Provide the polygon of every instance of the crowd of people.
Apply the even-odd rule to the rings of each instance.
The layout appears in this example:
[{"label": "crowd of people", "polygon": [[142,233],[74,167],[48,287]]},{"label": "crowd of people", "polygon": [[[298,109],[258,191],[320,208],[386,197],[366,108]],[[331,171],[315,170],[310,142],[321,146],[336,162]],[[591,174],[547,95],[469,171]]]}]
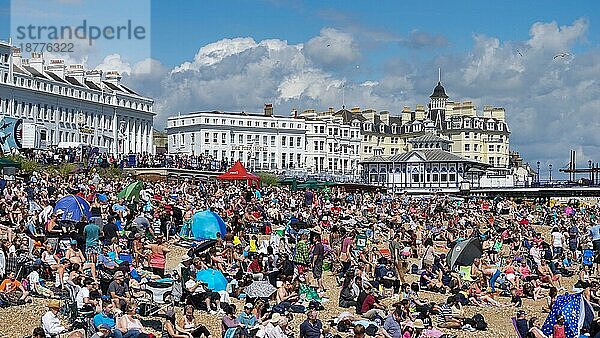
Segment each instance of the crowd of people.
[{"label": "crowd of people", "polygon": [[[391,195],[380,192],[348,192],[335,188],[293,191],[283,186],[249,187],[242,183],[145,182],[135,195],[120,195],[134,180],[130,178],[106,180],[92,170],[62,178],[36,173],[27,179],[8,182],[0,192],[0,277],[0,307],[29,306],[33,297],[46,298],[48,310],[41,318],[41,326],[33,331],[33,337],[205,337],[332,338],[336,336],[401,338],[453,337],[463,331],[485,330],[487,325],[484,315],[465,316],[466,307],[514,307],[514,330],[522,337],[564,337],[570,322],[557,317],[550,331],[541,327],[545,318],[528,317],[522,302],[527,298],[543,303],[549,313],[559,295],[578,292],[596,310],[600,309],[600,285],[596,279],[600,260],[600,227],[597,223],[600,208],[587,205],[548,205],[547,201],[463,199],[440,195],[413,197],[405,194]],[[196,213],[207,210],[217,213],[226,225],[226,231],[215,234],[215,240],[196,242],[191,224]],[[154,311],[142,301],[145,285],[171,285],[168,306]],[[65,196],[75,196],[89,205],[90,213],[73,222],[72,213],[56,204]],[[454,249],[475,241],[475,254],[464,267],[448,257]],[[200,277],[206,270],[224,277],[227,285],[223,291]],[[340,310],[336,318],[320,318],[320,310],[335,300]],[[600,325],[592,320],[576,331],[600,338]],[[164,318],[159,327],[150,327],[144,317],[152,310]],[[205,315],[221,323],[221,331],[215,333],[200,317]],[[248,291],[252,285],[260,285],[267,293],[255,296]],[[290,325],[297,316],[307,316],[299,326]],[[324,278],[335,279],[336,286],[327,288]]]},{"label": "crowd of people", "polygon": [[102,150],[97,147],[83,146],[77,147],[57,148],[45,150],[36,150],[25,152],[22,155],[29,159],[45,165],[56,165],[64,163],[83,163],[91,167],[117,167],[122,168],[126,167],[147,168],[169,168],[192,169],[206,171],[225,171],[229,166],[233,164],[233,161],[227,158],[220,160],[211,155],[205,154],[192,155],[184,154],[151,154],[146,152],[142,153],[130,153],[126,155],[114,155],[108,152]]}]

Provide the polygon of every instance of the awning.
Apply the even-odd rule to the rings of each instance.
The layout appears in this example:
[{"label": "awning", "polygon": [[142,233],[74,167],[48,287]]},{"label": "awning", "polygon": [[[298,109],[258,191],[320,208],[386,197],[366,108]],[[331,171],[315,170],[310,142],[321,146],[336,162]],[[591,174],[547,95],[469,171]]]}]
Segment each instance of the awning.
[{"label": "awning", "polygon": [[237,161],[228,171],[218,176],[217,175],[217,179],[222,180],[241,180],[260,181],[260,177],[251,173],[249,173],[240,161]]}]

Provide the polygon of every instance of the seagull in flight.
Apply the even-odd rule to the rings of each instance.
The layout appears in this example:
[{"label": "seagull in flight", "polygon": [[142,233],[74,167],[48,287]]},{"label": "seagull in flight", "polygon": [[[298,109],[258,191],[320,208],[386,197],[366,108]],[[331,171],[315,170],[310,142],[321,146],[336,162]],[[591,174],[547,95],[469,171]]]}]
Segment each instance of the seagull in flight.
[{"label": "seagull in flight", "polygon": [[325,45],[328,47],[329,47],[332,45],[330,44]]},{"label": "seagull in flight", "polygon": [[516,53],[520,56],[523,57],[523,56],[522,52],[518,49],[516,49]]},{"label": "seagull in flight", "polygon": [[552,58],[555,59],[560,58],[564,58],[569,56],[572,54],[568,53],[560,53],[556,55]]}]

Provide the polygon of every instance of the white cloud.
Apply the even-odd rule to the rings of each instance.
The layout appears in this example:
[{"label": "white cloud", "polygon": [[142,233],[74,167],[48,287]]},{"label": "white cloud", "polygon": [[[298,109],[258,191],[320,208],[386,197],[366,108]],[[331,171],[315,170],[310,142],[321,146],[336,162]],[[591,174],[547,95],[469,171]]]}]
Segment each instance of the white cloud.
[{"label": "white cloud", "polygon": [[360,56],[359,48],[354,41],[352,35],[345,33],[333,28],[324,28],[320,31],[320,35],[309,40],[306,44],[303,49],[304,54],[310,59],[317,64],[324,67],[341,68],[357,60]]},{"label": "white cloud", "polygon": [[[293,44],[277,39],[258,41],[248,37],[220,40],[202,47],[190,61],[169,69],[150,59],[132,65],[117,55],[106,57],[100,66],[129,73],[125,78],[132,88],[155,98],[156,126],[161,129],[168,115],[201,110],[260,111],[264,103],[274,103],[276,115],[287,115],[291,108],[306,109],[326,109],[331,106],[338,108],[344,103],[348,107],[357,106],[399,113],[404,105],[426,104],[437,79],[437,67],[443,67],[442,81],[451,100],[472,100],[480,109],[487,104],[505,107],[511,130],[511,148],[521,151],[526,160],[553,163],[558,168],[564,164],[569,148],[580,147],[585,156],[600,159],[600,134],[596,132],[600,125],[600,48],[592,46],[583,50],[574,48],[583,42],[590,22],[580,19],[562,27],[553,22],[532,24],[528,40],[507,42],[494,37],[474,34],[472,49],[463,54],[449,54],[430,59],[425,58],[405,59],[396,57],[382,64],[381,75],[358,80],[346,78],[344,67],[353,67],[362,54],[351,34],[326,27],[316,36],[305,43]],[[552,59],[558,51],[573,54],[571,59]]]},{"label": "white cloud", "polygon": [[104,71],[117,71],[122,74],[131,74],[131,64],[123,60],[121,54],[111,54],[106,56],[102,62],[95,68]]},{"label": "white cloud", "polygon": [[584,18],[576,20],[571,26],[560,26],[554,21],[549,23],[537,22],[533,24],[530,30],[530,38],[526,43],[533,48],[538,50],[545,49],[552,53],[556,53],[563,52],[570,49],[570,48],[577,40],[581,39],[588,28],[589,24],[588,20]]}]

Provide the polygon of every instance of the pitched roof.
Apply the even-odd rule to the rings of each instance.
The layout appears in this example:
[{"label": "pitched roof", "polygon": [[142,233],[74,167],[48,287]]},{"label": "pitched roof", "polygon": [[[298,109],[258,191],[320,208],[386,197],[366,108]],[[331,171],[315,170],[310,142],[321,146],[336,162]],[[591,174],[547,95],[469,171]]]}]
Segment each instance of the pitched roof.
[{"label": "pitched roof", "polygon": [[366,163],[369,162],[373,163],[378,162],[392,162],[388,160],[388,157],[385,157],[378,155],[372,157],[364,159],[365,160],[361,161]]},{"label": "pitched roof", "polygon": [[75,78],[71,76],[65,76],[65,80],[71,84],[77,86],[82,87],[83,85]]},{"label": "pitched roof", "polygon": [[42,73],[41,73],[34,68],[30,66],[28,66],[22,65],[23,69],[25,70],[35,77],[46,79],[49,79]]},{"label": "pitched roof", "polygon": [[421,136],[413,138],[407,141],[410,143],[426,143],[435,142],[448,143],[452,143],[452,141],[442,138],[432,133],[428,132]]},{"label": "pitched roof", "polygon": [[450,152],[440,149],[420,149],[418,150],[413,150],[406,152],[387,157],[375,156],[366,159],[361,162],[366,163],[387,163],[406,162],[415,155],[421,158],[426,162],[465,162],[474,163],[483,166],[488,166],[490,165],[470,159],[468,159]]},{"label": "pitched roof", "polygon": [[61,77],[56,74],[52,72],[46,71],[45,74],[50,77],[54,80],[58,82],[67,83]]},{"label": "pitched roof", "polygon": [[357,119],[361,122],[366,120],[366,118],[360,114],[356,114],[351,112],[346,109],[341,109],[333,114],[334,116],[341,117],[343,118],[343,122],[346,123],[353,121],[355,119]]}]

